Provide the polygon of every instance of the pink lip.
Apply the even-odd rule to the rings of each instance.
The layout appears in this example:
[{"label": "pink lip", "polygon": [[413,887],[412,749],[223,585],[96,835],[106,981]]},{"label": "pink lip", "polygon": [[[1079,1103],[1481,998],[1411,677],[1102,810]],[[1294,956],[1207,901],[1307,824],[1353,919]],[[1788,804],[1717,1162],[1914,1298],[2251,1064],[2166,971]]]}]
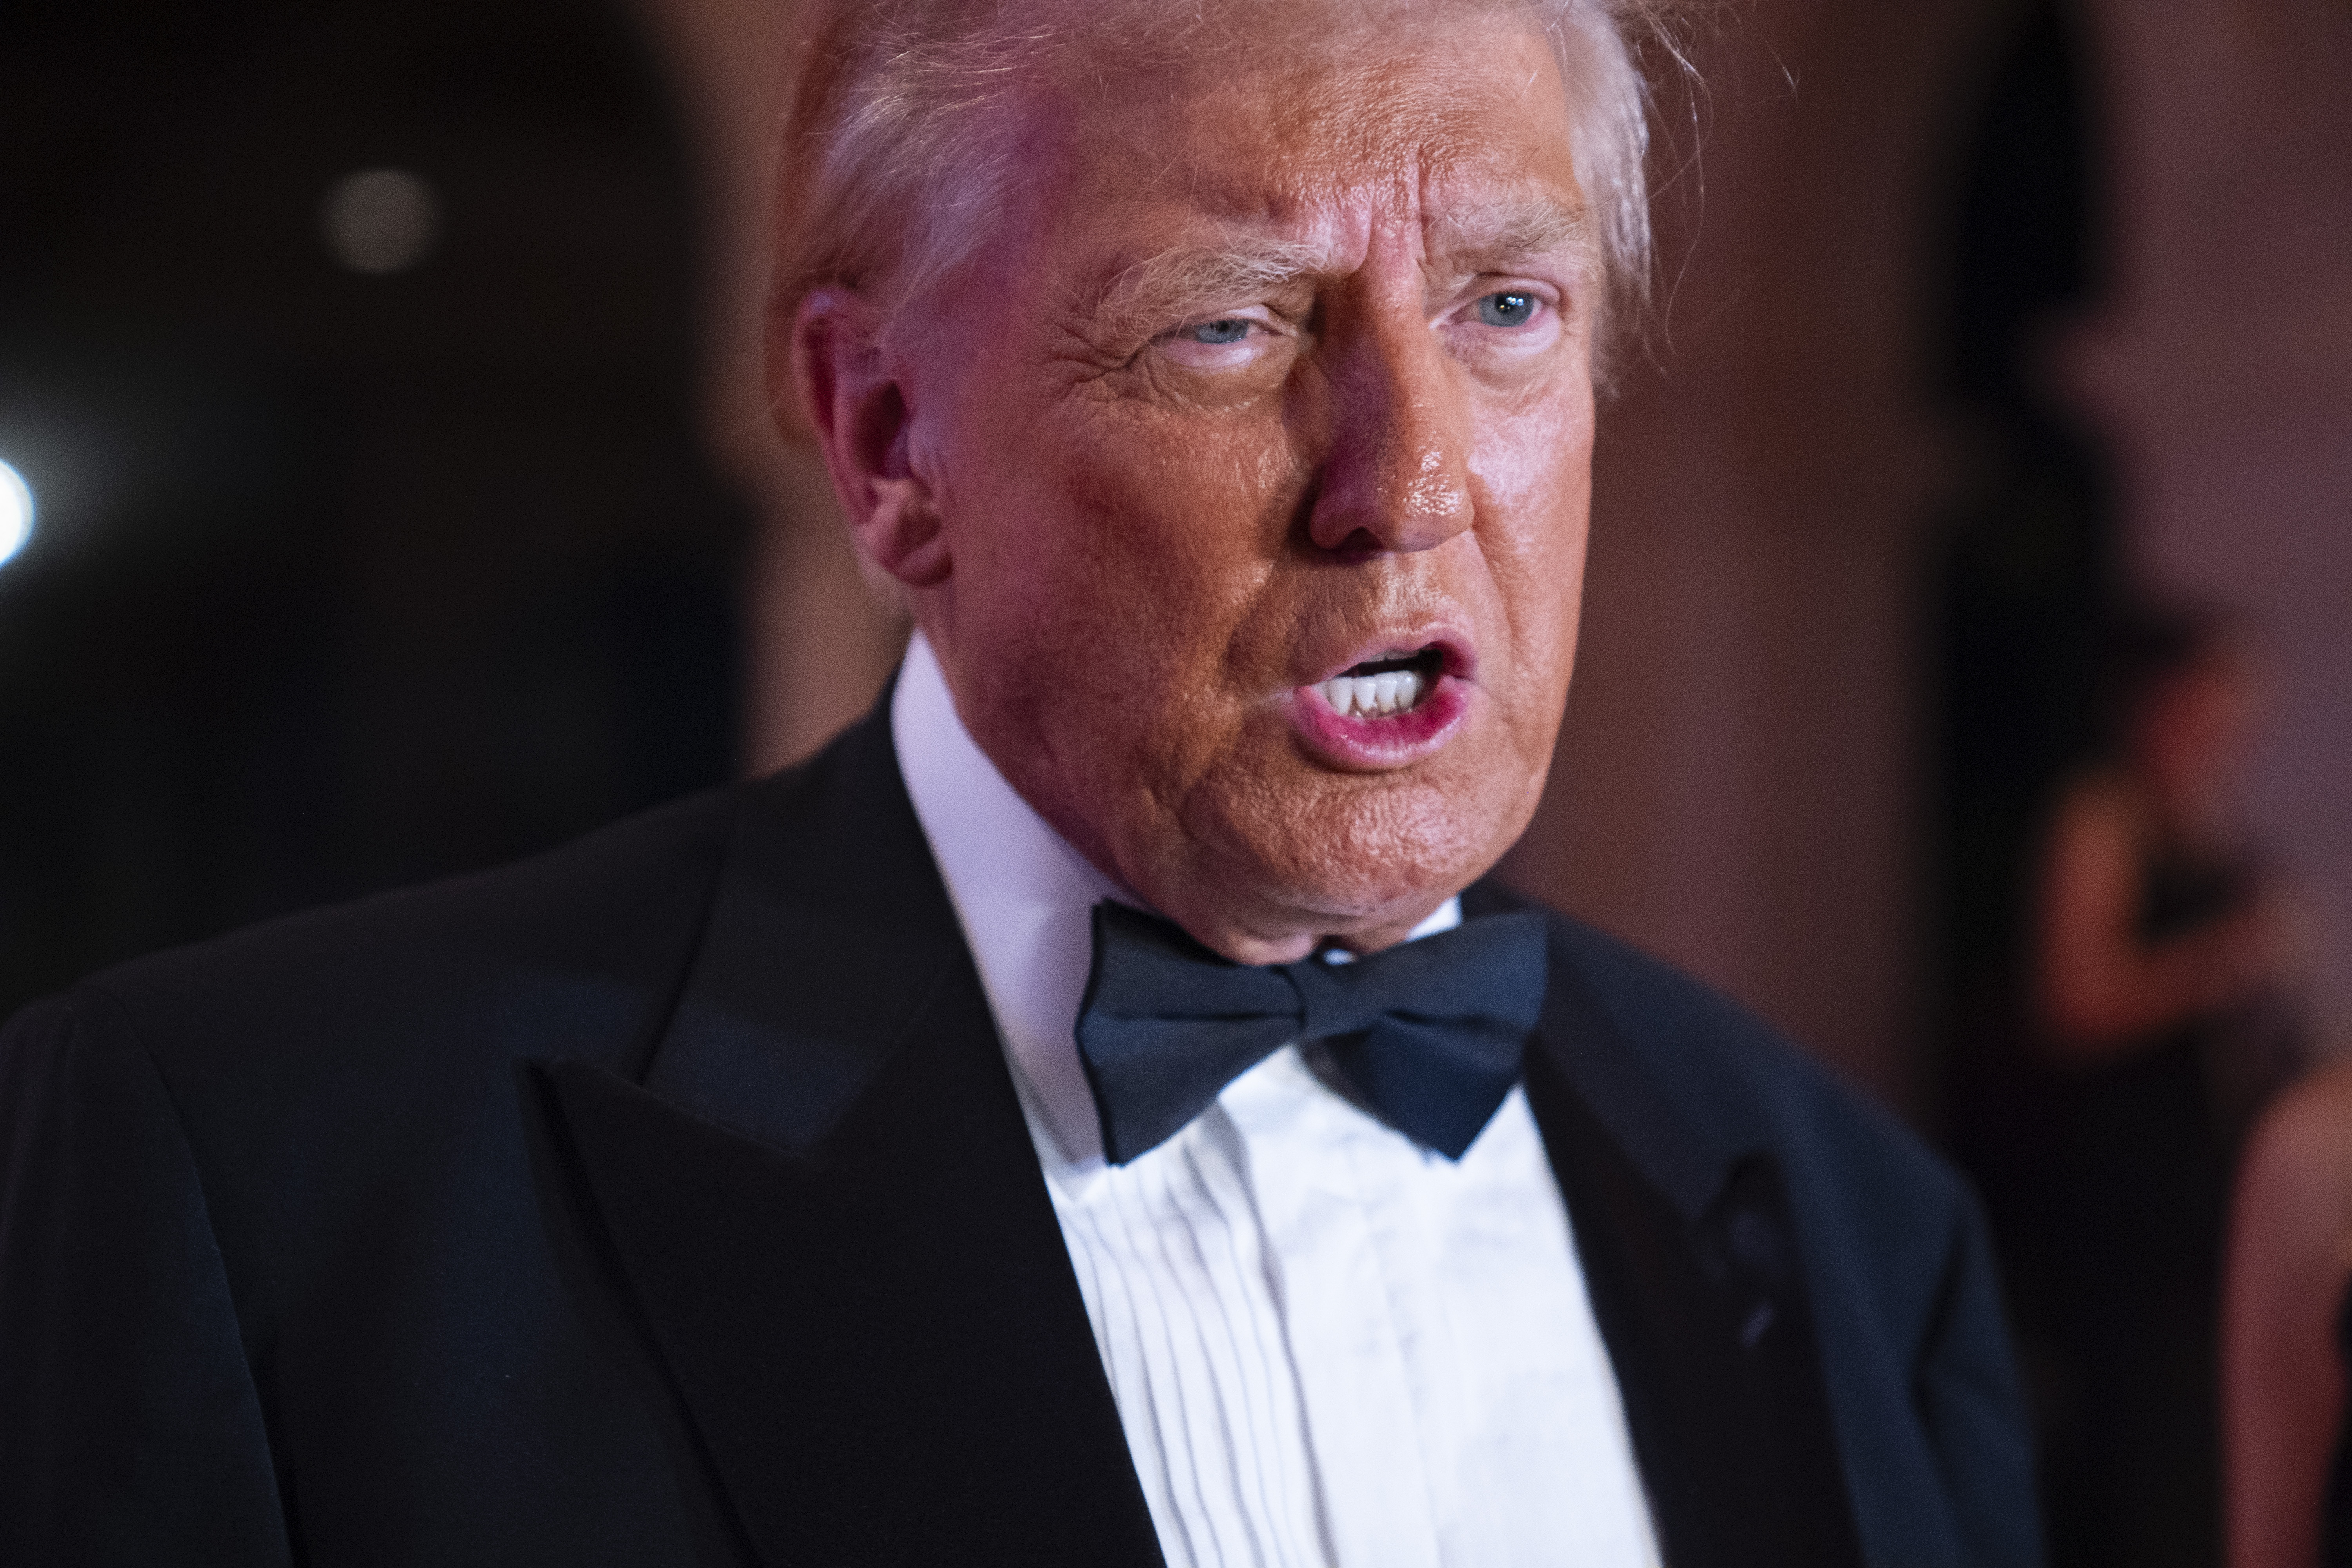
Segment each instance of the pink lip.
[{"label": "pink lip", "polygon": [[[1462,727],[1473,701],[1475,661],[1465,642],[1453,636],[1422,633],[1381,639],[1357,651],[1316,681],[1292,689],[1288,706],[1293,726],[1305,744],[1329,764],[1352,771],[1387,771],[1409,765],[1439,752]],[[1321,689],[1322,681],[1397,647],[1424,647],[1435,644],[1445,655],[1441,671],[1416,707],[1404,713],[1375,718],[1341,715],[1329,705]]]}]

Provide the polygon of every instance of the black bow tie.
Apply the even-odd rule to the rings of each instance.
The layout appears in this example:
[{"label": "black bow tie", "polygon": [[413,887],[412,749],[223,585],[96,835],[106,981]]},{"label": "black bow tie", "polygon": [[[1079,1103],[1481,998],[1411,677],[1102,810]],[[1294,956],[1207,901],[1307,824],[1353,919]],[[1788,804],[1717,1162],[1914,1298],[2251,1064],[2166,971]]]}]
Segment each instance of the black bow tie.
[{"label": "black bow tie", "polygon": [[1234,1079],[1286,1043],[1322,1040],[1348,1085],[1392,1127],[1455,1160],[1468,1148],[1518,1079],[1525,1042],[1540,1011],[1546,984],[1545,921],[1535,912],[1494,915],[1344,964],[1311,959],[1267,967],[1235,964],[1209,951],[1171,922],[1107,900],[1094,907],[1094,963],[1076,1026],[1078,1050],[1097,1102],[1107,1160],[1122,1165],[1173,1135],[1207,1108]]}]

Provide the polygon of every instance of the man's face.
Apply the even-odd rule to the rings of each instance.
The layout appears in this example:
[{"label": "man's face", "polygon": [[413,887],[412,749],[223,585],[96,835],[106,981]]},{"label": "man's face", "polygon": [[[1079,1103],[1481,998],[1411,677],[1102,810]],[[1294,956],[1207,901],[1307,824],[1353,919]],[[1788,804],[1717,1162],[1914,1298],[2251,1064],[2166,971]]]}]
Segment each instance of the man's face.
[{"label": "man's face", "polygon": [[1292,960],[1328,936],[1364,949],[1392,942],[1493,863],[1522,831],[1539,797],[1571,671],[1586,539],[1593,409],[1588,338],[1600,290],[1596,250],[1568,150],[1565,87],[1539,35],[1468,17],[1454,27],[1348,51],[1221,56],[1176,74],[1108,75],[1027,106],[1022,195],[949,297],[906,305],[906,461],[936,506],[949,570],[915,597],[970,731],[1016,788],[1088,858],[1213,948],[1246,963]]}]

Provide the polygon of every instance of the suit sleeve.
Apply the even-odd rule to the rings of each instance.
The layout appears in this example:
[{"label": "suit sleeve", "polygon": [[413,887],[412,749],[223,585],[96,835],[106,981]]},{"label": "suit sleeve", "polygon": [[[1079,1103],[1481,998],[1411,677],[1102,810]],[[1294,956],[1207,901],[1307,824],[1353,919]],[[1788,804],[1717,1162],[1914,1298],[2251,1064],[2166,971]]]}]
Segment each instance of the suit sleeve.
[{"label": "suit sleeve", "polygon": [[282,1564],[290,1555],[261,1408],[196,1170],[163,1081],[115,1003],[90,992],[29,1008],[0,1033],[0,1560],[17,1564]]},{"label": "suit sleeve", "polygon": [[1986,1225],[1975,1200],[1964,1193],[1938,1302],[1922,1345],[1915,1386],[1920,1417],[1943,1474],[1969,1563],[2032,1567],[2043,1562],[2033,1448]]}]

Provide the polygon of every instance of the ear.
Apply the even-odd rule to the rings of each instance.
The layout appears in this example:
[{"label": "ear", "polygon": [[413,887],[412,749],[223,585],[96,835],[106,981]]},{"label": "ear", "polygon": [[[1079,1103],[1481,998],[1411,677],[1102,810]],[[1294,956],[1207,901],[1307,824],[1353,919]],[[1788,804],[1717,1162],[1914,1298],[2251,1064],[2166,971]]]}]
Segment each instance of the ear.
[{"label": "ear", "polygon": [[860,553],[907,587],[931,587],[950,575],[950,561],[933,490],[909,464],[910,406],[903,369],[890,365],[878,343],[880,316],[868,301],[843,288],[821,288],[801,300],[788,325],[790,362],[793,382]]}]

